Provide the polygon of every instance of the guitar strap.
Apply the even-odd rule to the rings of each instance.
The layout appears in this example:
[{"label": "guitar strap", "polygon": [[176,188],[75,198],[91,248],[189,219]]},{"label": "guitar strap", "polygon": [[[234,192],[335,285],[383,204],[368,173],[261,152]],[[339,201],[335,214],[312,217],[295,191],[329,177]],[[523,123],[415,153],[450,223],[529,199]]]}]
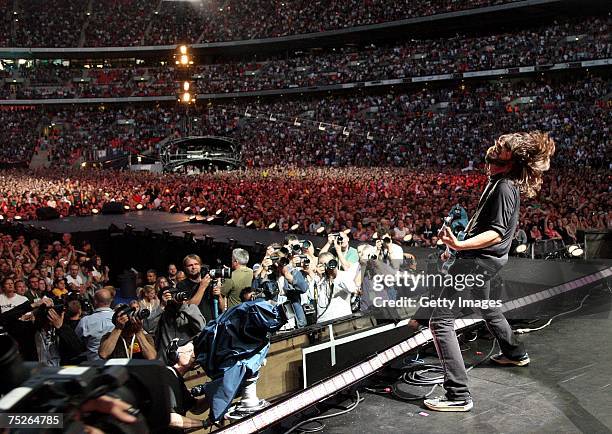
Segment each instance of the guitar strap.
[{"label": "guitar strap", "polygon": [[503,179],[501,178],[491,185],[489,182],[490,188],[484,190],[479,201],[478,207],[476,211],[472,216],[464,232],[467,236],[475,224],[484,206],[499,183]]}]

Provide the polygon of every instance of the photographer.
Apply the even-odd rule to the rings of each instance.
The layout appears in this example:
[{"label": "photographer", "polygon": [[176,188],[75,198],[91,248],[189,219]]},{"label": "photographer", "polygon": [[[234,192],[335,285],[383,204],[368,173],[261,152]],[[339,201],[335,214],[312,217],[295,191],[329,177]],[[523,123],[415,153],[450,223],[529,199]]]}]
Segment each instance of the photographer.
[{"label": "photographer", "polygon": [[152,337],[143,330],[143,320],[137,316],[143,310],[138,311],[130,310],[129,306],[125,305],[120,305],[116,307],[113,317],[113,322],[116,326],[111,332],[104,335],[101,341],[99,349],[99,355],[101,359],[121,358],[154,360],[157,356]]},{"label": "photographer", "polygon": [[183,264],[187,279],[178,282],[176,286],[176,290],[190,294],[189,304],[196,305],[199,309],[201,314],[207,321],[216,317],[219,312],[215,312],[215,304],[213,301],[215,297],[219,300],[220,288],[215,288],[216,294],[211,291],[206,291],[212,279],[208,273],[202,276],[202,263],[199,255],[191,254],[184,257]]},{"label": "photographer", "polygon": [[391,266],[394,270],[399,271],[404,260],[404,255],[402,247],[392,242],[392,238],[390,232],[380,230],[377,232],[378,238],[375,244],[377,257],[387,264]]},{"label": "photographer", "polygon": [[336,256],[339,262],[340,268],[345,271],[351,268],[351,265],[359,262],[359,256],[357,250],[354,248],[349,246],[349,239],[347,235],[341,232],[339,233],[333,233],[328,235],[327,243],[321,248],[320,253],[330,252]]},{"label": "photographer", "polygon": [[330,252],[324,252],[319,255],[319,261],[316,269],[315,286],[315,299],[317,311],[317,322],[324,322],[333,320],[338,318],[352,315],[351,302],[351,297],[358,292],[358,288],[355,282],[355,274],[358,268],[355,264],[346,271],[338,269],[338,262]]},{"label": "photographer", "polygon": [[35,311],[34,316],[34,324],[36,331],[34,335],[34,339],[39,363],[44,366],[58,366],[70,364],[77,364],[84,360],[80,356],[85,351],[85,347],[71,327],[64,322],[64,304],[58,304],[51,307],[44,305]]},{"label": "photographer", "polygon": [[253,279],[253,270],[247,266],[249,259],[249,255],[247,251],[243,249],[234,249],[232,252],[232,261],[231,265],[232,269],[232,273],[230,278],[225,279],[221,287],[220,292],[223,297],[222,301],[225,301],[225,309],[228,309],[240,303],[240,292],[243,288],[251,286]]},{"label": "photographer", "polygon": [[[261,264],[261,269],[258,271],[257,276],[253,281],[252,288],[258,288],[262,282],[268,280],[273,280],[277,282],[282,294],[291,303],[295,313],[297,327],[305,327],[307,323],[304,311],[302,305],[302,295],[308,291],[308,284],[300,269],[292,265],[288,252],[286,248],[281,248],[270,255],[265,257]],[[282,303],[282,297],[277,300]]]},{"label": "photographer", "polygon": [[111,331],[114,327],[112,320],[114,312],[110,307],[113,300],[111,293],[108,289],[104,288],[97,291],[94,295],[94,312],[90,315],[83,317],[79,322],[76,328],[75,332],[85,344],[87,348],[87,359],[91,361],[94,360],[99,360],[98,352],[101,338],[107,333]]},{"label": "photographer", "polygon": [[164,289],[158,295],[164,308],[163,312],[160,317],[157,329],[155,333],[155,346],[159,358],[168,364],[166,349],[174,339],[186,341],[197,335],[202,329],[206,323],[205,319],[196,304],[188,302],[188,294],[177,289],[176,290]]}]

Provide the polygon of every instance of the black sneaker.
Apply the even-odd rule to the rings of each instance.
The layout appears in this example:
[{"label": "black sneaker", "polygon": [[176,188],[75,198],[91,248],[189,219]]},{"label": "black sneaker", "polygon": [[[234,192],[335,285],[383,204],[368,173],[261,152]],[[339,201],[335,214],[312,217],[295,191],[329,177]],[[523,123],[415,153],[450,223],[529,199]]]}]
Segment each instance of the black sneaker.
[{"label": "black sneaker", "polygon": [[424,401],[424,405],[431,410],[445,412],[465,412],[470,411],[473,407],[473,402],[471,398],[462,399],[458,400],[451,400],[445,397],[436,397],[438,398],[426,399]]},{"label": "black sneaker", "polygon": [[521,367],[526,366],[530,363],[530,359],[528,353],[526,353],[518,359],[510,359],[501,353],[491,357],[491,361],[497,364],[502,365],[512,365]]}]

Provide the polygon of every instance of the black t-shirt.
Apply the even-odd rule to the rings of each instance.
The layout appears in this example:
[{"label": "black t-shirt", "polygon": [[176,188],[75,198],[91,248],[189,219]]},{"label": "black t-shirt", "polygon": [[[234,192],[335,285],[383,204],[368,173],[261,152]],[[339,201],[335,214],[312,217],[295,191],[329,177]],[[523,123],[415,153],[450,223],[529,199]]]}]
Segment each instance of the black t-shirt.
[{"label": "black t-shirt", "polygon": [[[207,288],[199,305],[199,309],[206,321],[210,321],[213,317],[213,302],[209,291]],[[176,289],[182,291],[187,291],[191,297],[196,293],[199,286],[199,282],[195,282],[189,279],[185,279],[177,284]]]},{"label": "black t-shirt", "polygon": [[489,268],[498,270],[506,263],[518,222],[520,206],[520,193],[514,182],[508,179],[501,179],[487,199],[487,192],[494,186],[496,179],[492,178],[489,183],[481,200],[485,201],[482,210],[470,232],[465,238],[468,239],[489,230],[493,230],[501,236],[501,242],[483,249],[462,251],[459,258],[479,258],[481,263]]}]

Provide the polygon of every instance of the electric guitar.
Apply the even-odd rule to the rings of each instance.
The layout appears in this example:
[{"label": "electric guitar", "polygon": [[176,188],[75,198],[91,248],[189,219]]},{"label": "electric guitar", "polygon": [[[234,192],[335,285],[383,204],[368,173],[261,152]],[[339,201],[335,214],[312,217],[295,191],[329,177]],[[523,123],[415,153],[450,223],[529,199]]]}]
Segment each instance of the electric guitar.
[{"label": "electric guitar", "polygon": [[[463,208],[458,205],[455,205],[448,214],[448,216],[443,219],[443,224],[439,231],[440,235],[446,227],[453,229],[453,226],[461,226],[462,228],[466,228],[468,221],[467,214]],[[453,264],[455,263],[457,251],[447,246],[445,251],[448,255],[448,259],[439,265],[439,270],[442,274],[446,275]],[[464,241],[466,234],[463,229],[456,234],[456,238],[460,241]]]}]

